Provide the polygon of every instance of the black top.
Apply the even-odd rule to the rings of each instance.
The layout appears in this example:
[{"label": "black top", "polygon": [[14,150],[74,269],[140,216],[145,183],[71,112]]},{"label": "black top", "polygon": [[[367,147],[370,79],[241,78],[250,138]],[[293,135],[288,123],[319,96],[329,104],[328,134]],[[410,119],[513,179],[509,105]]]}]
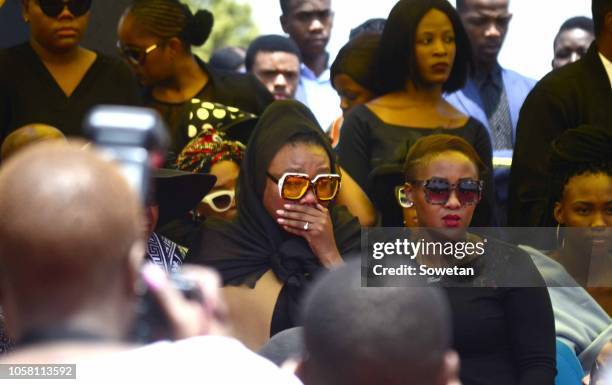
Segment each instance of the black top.
[{"label": "black top", "polygon": [[508,216],[509,224],[513,226],[554,226],[553,209],[554,202],[549,202],[547,198],[551,195],[547,162],[551,142],[567,129],[575,128],[583,124],[597,125],[612,130],[612,91],[609,79],[598,53],[595,41],[581,60],[551,72],[538,82],[527,97],[520,112],[516,133],[516,139],[509,184],[509,195]]},{"label": "black top", "polygon": [[[227,106],[235,107],[259,116],[274,99],[265,87],[252,74],[243,74],[214,69],[202,61],[196,58],[203,71],[208,74],[209,78],[205,86],[193,97],[203,102],[205,101],[223,104]],[[171,103],[159,101],[153,98],[151,89],[146,89],[145,94],[145,104],[159,111],[168,126],[172,141],[172,151],[178,153],[191,138],[188,134],[189,111],[191,104],[191,100],[179,103]]]},{"label": "black top", "polygon": [[534,288],[446,288],[451,307],[453,325],[454,347],[460,356],[461,364],[460,377],[463,385],[553,385],[555,375],[555,334],[553,313],[546,288],[542,287]]},{"label": "black top", "polygon": [[[272,270],[284,286],[279,296],[273,315],[272,333],[295,326],[299,318],[299,301],[306,285],[323,267],[304,238],[285,232],[268,213],[263,204],[263,196],[269,164],[277,153],[293,136],[303,134],[309,135],[326,150],[330,157],[331,169],[335,170],[336,166],[328,138],[324,135],[311,111],[298,101],[275,101],[262,115],[250,139],[239,174],[236,200],[237,214],[232,223],[211,217],[206,220],[202,231],[189,250],[186,262],[204,264],[216,268],[222,276],[225,285],[247,285],[253,288],[257,280],[268,270]],[[331,204],[329,208],[336,243],[340,254],[353,253],[359,250],[361,242],[361,228],[356,218],[352,216],[344,206],[335,206]]]},{"label": "black top", "polygon": [[137,82],[127,66],[121,60],[97,53],[97,57],[71,96],[67,97],[28,42],[0,51],[0,143],[11,132],[24,125],[32,123],[44,123],[55,127],[67,135],[81,135],[83,119],[89,109],[98,104],[142,105]]},{"label": "black top", "polygon": [[[372,187],[369,182],[372,171],[377,167],[388,164],[403,164],[410,147],[415,141],[424,136],[435,134],[447,134],[460,136],[472,145],[485,165],[492,171],[492,149],[489,135],[485,127],[475,119],[470,118],[463,127],[451,129],[437,128],[415,128],[385,123],[377,115],[364,105],[360,105],[353,108],[344,121],[341,132],[340,140],[336,149],[341,165],[371,198]],[[478,206],[472,222],[472,226],[487,226],[494,223],[492,216],[493,184],[490,172],[485,175],[484,199]],[[400,221],[396,226],[403,226]],[[396,210],[401,213],[400,206]]]},{"label": "black top", "polygon": [[458,352],[461,362],[460,378],[464,385],[553,385],[555,376],[555,328],[552,307],[545,282],[528,254],[514,245],[486,236],[485,253],[474,265],[479,274],[472,282],[472,287],[446,287],[451,309],[453,323],[454,349]]}]

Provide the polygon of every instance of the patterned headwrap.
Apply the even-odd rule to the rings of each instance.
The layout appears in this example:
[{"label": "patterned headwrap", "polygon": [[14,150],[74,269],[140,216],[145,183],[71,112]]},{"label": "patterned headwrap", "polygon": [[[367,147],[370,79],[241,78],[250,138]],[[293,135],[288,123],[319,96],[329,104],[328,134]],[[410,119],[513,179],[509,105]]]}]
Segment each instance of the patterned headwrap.
[{"label": "patterned headwrap", "polygon": [[190,141],[183,149],[177,157],[176,165],[179,170],[203,173],[208,173],[214,164],[226,160],[230,160],[240,164],[243,158],[245,147],[241,142],[226,140],[222,132],[217,131],[215,128],[208,127],[199,132],[197,136]]}]

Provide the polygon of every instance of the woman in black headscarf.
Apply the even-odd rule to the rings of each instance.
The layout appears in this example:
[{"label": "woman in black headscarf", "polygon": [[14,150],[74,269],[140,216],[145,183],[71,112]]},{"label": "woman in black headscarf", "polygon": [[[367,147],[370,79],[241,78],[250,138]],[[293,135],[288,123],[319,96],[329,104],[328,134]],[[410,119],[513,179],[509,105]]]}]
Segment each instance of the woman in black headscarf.
[{"label": "woman in black headscarf", "polygon": [[188,262],[209,265],[219,270],[227,287],[225,292],[230,308],[240,315],[233,320],[239,338],[252,348],[261,345],[271,334],[296,325],[298,312],[297,304],[304,287],[320,269],[342,263],[342,255],[360,249],[360,227],[357,220],[342,206],[336,206],[333,202],[339,187],[339,171],[328,140],[321,131],[314,116],[304,105],[294,101],[279,101],[273,103],[262,115],[250,139],[240,173],[237,190],[237,217],[231,222],[223,222],[212,218],[205,223],[203,232],[193,245],[187,258]]}]

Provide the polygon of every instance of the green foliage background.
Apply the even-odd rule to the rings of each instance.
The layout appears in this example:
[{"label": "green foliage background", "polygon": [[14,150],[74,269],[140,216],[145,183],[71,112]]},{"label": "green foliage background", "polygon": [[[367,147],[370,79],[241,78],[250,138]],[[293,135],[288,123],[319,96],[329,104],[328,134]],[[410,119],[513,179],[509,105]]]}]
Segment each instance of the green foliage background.
[{"label": "green foliage background", "polygon": [[194,12],[198,9],[208,9],[214,16],[214,23],[211,35],[205,44],[201,47],[193,47],[193,52],[207,61],[214,49],[230,46],[246,48],[251,41],[258,36],[259,32],[251,17],[251,5],[234,0],[182,0]]}]

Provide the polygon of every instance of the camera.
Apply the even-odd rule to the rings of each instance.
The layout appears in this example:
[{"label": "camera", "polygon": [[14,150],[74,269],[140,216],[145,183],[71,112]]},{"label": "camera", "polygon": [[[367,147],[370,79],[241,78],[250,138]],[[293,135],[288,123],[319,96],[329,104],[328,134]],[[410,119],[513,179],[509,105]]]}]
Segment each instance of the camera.
[{"label": "camera", "polygon": [[[156,111],[146,108],[122,106],[102,105],[92,109],[85,118],[84,126],[86,135],[106,157],[118,163],[124,176],[139,195],[142,203],[146,204],[150,190],[152,169],[162,165],[169,140],[165,124]],[[143,343],[172,338],[171,325],[156,297],[148,288],[145,282],[141,280],[139,290],[136,321],[131,334],[131,339]],[[202,294],[197,284],[177,274],[171,274],[169,278],[172,285],[178,289],[186,299],[203,302]]]},{"label": "camera", "polygon": [[106,156],[120,164],[122,172],[130,184],[138,193],[142,202],[146,201],[150,184],[151,168],[161,166],[164,160],[169,141],[166,127],[162,119],[156,111],[147,108],[123,106],[101,105],[92,109],[87,115],[84,122],[85,134]]}]

